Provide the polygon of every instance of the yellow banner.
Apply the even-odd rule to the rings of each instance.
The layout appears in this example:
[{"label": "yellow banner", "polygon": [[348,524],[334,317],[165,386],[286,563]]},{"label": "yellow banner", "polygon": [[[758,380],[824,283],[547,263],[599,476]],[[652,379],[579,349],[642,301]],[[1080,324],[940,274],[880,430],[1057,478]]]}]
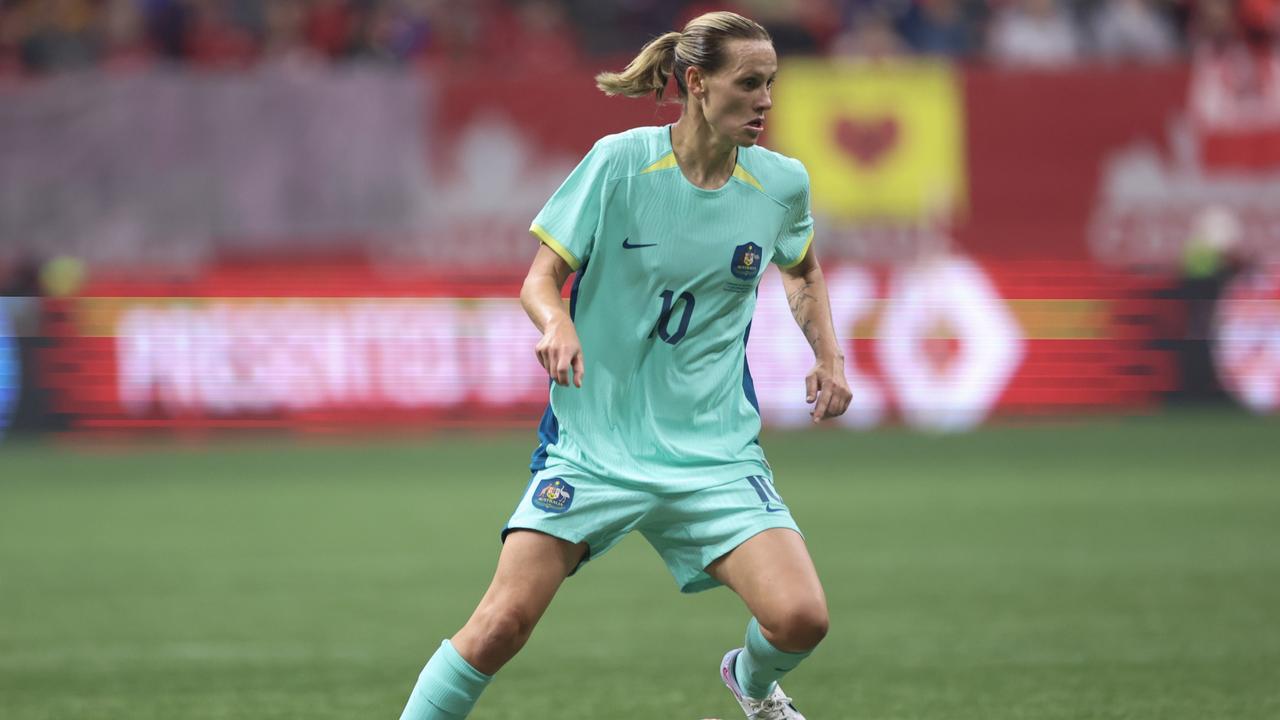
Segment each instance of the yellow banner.
[{"label": "yellow banner", "polygon": [[788,60],[779,76],[771,122],[770,144],[776,150],[801,160],[810,172],[813,212],[839,220],[889,219],[904,222],[947,220],[964,210],[967,200],[962,94],[957,75],[947,63],[924,61],[882,62]]}]

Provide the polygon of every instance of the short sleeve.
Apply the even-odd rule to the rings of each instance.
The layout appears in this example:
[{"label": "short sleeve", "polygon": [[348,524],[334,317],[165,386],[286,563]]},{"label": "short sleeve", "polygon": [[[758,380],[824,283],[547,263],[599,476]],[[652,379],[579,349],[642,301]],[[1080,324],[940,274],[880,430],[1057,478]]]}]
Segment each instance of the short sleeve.
[{"label": "short sleeve", "polygon": [[797,265],[805,258],[813,239],[813,220],[810,209],[809,175],[800,165],[801,182],[799,187],[793,195],[789,204],[784,227],[777,240],[772,261],[783,269]]},{"label": "short sleeve", "polygon": [[565,180],[534,219],[530,232],[559,255],[576,271],[589,259],[600,220],[609,172],[611,153],[609,145],[602,140],[597,143]]}]

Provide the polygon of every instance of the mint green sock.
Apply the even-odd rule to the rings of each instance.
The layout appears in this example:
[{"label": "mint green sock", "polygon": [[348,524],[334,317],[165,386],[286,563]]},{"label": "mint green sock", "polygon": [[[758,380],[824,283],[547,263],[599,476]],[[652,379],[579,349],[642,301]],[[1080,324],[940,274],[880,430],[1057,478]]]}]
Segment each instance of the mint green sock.
[{"label": "mint green sock", "polygon": [[750,697],[758,700],[767,697],[772,690],[774,683],[796,667],[806,658],[812,654],[812,650],[801,653],[791,653],[777,649],[762,634],[757,620],[753,616],[748,625],[744,650],[737,657],[735,667],[735,675],[740,688]]},{"label": "mint green sock", "polygon": [[450,641],[446,639],[424,667],[401,716],[401,720],[461,720],[467,717],[481,694],[492,678],[475,669],[455,650]]}]

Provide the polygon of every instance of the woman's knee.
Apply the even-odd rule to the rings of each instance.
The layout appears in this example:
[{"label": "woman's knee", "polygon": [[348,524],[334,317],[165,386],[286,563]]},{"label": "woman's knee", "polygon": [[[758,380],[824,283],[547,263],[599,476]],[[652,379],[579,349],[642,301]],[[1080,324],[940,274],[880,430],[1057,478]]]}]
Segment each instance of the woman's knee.
[{"label": "woman's knee", "polygon": [[824,603],[817,601],[790,604],[768,618],[758,619],[770,642],[781,650],[792,652],[804,652],[814,648],[827,636],[829,629],[829,614]]},{"label": "woman's knee", "polygon": [[479,654],[488,658],[494,658],[504,662],[521,649],[530,637],[535,623],[530,614],[515,606],[499,605],[479,607],[468,623],[468,630]]}]

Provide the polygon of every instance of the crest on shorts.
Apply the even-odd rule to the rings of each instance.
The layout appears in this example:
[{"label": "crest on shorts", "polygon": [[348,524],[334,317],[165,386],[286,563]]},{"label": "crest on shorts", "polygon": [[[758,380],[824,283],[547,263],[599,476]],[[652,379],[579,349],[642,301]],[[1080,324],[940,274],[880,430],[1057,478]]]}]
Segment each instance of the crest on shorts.
[{"label": "crest on shorts", "polygon": [[757,277],[763,257],[761,247],[755,243],[749,242],[735,247],[730,267],[732,274],[736,277],[743,280],[751,280]]},{"label": "crest on shorts", "polygon": [[575,491],[574,487],[559,477],[543,479],[538,485],[533,495],[532,504],[539,509],[551,513],[562,513],[569,509],[572,503]]}]

